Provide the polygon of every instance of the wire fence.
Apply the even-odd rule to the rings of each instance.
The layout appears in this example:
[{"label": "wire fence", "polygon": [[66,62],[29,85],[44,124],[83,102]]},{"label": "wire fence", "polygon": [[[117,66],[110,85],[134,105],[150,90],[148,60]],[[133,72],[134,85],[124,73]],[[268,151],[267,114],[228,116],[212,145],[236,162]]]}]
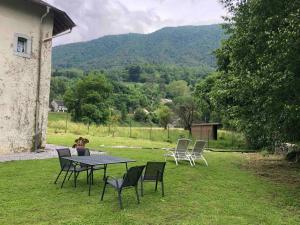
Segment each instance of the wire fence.
[{"label": "wire fence", "polygon": [[[120,137],[140,139],[148,140],[152,141],[163,142],[176,143],[179,138],[188,138],[194,140],[196,139],[187,131],[181,128],[173,128],[169,127],[166,129],[149,124],[142,127],[131,126],[131,123],[122,126],[114,124],[106,125],[93,125],[95,124],[88,125],[81,123],[77,123],[71,122],[67,116],[65,120],[59,119],[56,120],[54,119],[49,120],[48,125],[48,132],[53,133],[71,133],[77,135],[89,135],[99,137]],[[231,150],[240,150],[247,149],[245,138],[239,133],[233,131],[223,130],[218,130],[218,140],[213,140],[208,137],[206,139],[208,148]]]}]

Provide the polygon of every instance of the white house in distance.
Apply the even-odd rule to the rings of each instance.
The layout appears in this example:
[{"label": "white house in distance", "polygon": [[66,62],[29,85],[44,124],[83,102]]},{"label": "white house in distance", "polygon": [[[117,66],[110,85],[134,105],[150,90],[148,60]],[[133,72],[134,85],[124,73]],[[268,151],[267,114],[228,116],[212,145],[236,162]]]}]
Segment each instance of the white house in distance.
[{"label": "white house in distance", "polygon": [[56,36],[65,34],[70,32],[75,25],[66,13],[40,0],[1,0],[0,3],[0,144],[0,154],[34,150],[41,147],[45,144],[48,115],[51,69],[51,62],[52,40]]},{"label": "white house in distance", "polygon": [[55,112],[67,112],[68,110],[64,103],[64,101],[60,100],[52,100],[51,105],[52,111]]}]

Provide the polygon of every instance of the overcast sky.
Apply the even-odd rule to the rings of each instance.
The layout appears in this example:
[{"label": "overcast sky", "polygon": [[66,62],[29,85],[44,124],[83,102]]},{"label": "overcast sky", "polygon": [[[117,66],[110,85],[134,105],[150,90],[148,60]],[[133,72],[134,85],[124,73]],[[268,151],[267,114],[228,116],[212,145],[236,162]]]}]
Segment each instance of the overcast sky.
[{"label": "overcast sky", "polygon": [[216,0],[45,0],[49,3],[67,12],[68,14],[77,25],[74,29],[72,33],[55,39],[54,45],[57,45],[74,42],[91,40],[105,35],[129,33],[131,32],[138,33],[150,33],[163,27],[170,26],[195,25],[213,24],[222,22],[221,16],[225,15],[225,11],[220,3]]}]

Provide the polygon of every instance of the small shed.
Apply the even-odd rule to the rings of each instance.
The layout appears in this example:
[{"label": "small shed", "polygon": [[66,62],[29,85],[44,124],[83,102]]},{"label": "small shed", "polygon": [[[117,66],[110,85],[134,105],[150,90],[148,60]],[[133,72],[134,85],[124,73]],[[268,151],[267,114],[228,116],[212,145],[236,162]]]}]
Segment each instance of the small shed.
[{"label": "small shed", "polygon": [[208,140],[206,139],[213,140],[217,140],[217,132],[218,128],[222,125],[219,123],[201,123],[199,124],[193,124],[192,127],[192,136],[197,139]]}]

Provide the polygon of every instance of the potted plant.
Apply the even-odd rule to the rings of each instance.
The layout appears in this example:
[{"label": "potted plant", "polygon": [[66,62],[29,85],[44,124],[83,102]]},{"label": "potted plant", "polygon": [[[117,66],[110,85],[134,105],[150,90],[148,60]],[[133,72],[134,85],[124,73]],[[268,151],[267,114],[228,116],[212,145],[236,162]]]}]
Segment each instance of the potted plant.
[{"label": "potted plant", "polygon": [[75,142],[72,147],[77,149],[78,155],[84,155],[85,150],[85,146],[88,142],[89,144],[89,140],[85,138],[81,137],[79,137],[79,138],[75,140]]}]

